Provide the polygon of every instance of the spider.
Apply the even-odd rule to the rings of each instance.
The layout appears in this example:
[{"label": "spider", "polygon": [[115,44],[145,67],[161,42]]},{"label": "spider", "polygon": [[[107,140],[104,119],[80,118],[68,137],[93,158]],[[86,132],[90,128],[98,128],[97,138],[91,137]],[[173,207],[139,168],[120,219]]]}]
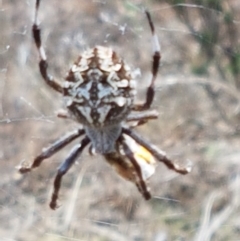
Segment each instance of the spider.
[{"label": "spider", "polygon": [[19,167],[19,172],[24,173],[28,172],[37,167],[46,159],[50,157],[74,140],[81,137],[83,138],[74,146],[70,153],[64,161],[59,167],[54,182],[50,205],[51,210],[58,207],[57,203],[63,175],[65,175],[85,148],[89,145],[89,150],[90,154],[100,153],[110,165],[111,164],[122,177],[134,183],[140,192],[146,200],[152,198],[147,183],[148,178],[154,173],[156,161],[162,162],[169,168],[180,174],[186,174],[190,172],[190,167],[182,168],[167,157],[165,153],[144,139],[133,130],[136,126],[142,125],[150,120],[158,118],[158,113],[150,108],[154,98],[154,86],[158,71],[161,57],[159,40],[155,32],[154,25],[149,11],[144,10],[149,24],[152,36],[153,53],[152,60],[152,75],[151,82],[146,92],[145,101],[135,105],[134,100],[136,93],[136,83],[133,72],[127,64],[110,48],[99,46],[87,50],[81,54],[68,72],[64,82],[60,84],[48,73],[48,61],[43,47],[41,41],[41,31],[38,16],[40,0],[36,0],[34,22],[32,28],[33,38],[40,57],[39,68],[42,77],[49,87],[62,94],[67,111],[59,114],[59,117],[70,118],[80,123],[78,129],[68,133],[43,150],[34,160],[31,165],[22,163]]}]

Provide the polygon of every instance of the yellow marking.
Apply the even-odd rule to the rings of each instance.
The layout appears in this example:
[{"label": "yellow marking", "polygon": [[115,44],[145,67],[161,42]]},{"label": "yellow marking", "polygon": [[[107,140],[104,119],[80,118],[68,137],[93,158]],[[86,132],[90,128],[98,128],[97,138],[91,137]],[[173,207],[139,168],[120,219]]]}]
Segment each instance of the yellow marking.
[{"label": "yellow marking", "polygon": [[139,145],[138,148],[137,152],[134,153],[135,158],[138,160],[139,158],[143,160],[149,164],[154,164],[155,162],[155,160],[152,154],[148,151],[144,147]]}]

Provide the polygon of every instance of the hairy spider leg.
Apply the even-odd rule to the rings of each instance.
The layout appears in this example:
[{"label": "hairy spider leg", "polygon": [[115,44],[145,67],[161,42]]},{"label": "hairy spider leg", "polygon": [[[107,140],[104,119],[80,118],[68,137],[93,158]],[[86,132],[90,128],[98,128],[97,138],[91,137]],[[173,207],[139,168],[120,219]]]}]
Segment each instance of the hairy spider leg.
[{"label": "hairy spider leg", "polygon": [[48,147],[43,149],[42,153],[36,157],[35,158],[33,162],[30,166],[22,166],[22,164],[19,168],[19,172],[22,173],[30,172],[33,169],[41,165],[42,162],[46,159],[50,157],[67,145],[71,142],[85,133],[86,132],[82,129],[78,129],[66,134],[66,135],[62,137],[57,140],[52,144]]},{"label": "hairy spider leg", "polygon": [[147,149],[159,162],[163,162],[168,168],[173,170],[183,175],[187,174],[191,171],[191,167],[189,166],[188,166],[185,168],[183,168],[176,164],[170,159],[166,156],[165,152],[162,151],[158,149],[154,146],[150,144],[144,139],[142,137],[132,130],[128,128],[123,128],[122,131],[133,139],[140,145]]},{"label": "hairy spider leg", "polygon": [[62,85],[55,81],[55,80],[48,72],[48,66],[47,57],[44,49],[42,45],[41,38],[41,30],[39,26],[38,13],[40,2],[40,0],[37,0],[36,2],[35,9],[35,13],[34,22],[32,28],[32,32],[35,44],[37,48],[39,55],[40,58],[39,65],[40,72],[43,78],[48,85],[55,90],[61,93],[63,92],[63,90]]},{"label": "hairy spider leg", "polygon": [[59,206],[57,206],[57,202],[59,191],[61,186],[61,182],[63,175],[65,175],[71,167],[82,152],[85,147],[90,143],[90,139],[86,136],[81,142],[81,143],[75,146],[74,146],[69,155],[65,160],[60,166],[58,169],[58,171],[54,181],[54,189],[52,195],[50,204],[50,208],[54,210],[55,209]]},{"label": "hairy spider leg", "polygon": [[151,82],[148,88],[146,93],[145,102],[141,104],[135,104],[132,109],[136,111],[140,111],[149,109],[150,108],[154,98],[155,92],[154,88],[155,86],[155,81],[157,76],[160,63],[161,59],[161,55],[160,50],[161,50],[159,41],[157,35],[156,36],[154,25],[150,15],[149,11],[145,10],[145,13],[147,17],[150,27],[152,35],[152,46],[153,50],[152,63],[152,75]]}]

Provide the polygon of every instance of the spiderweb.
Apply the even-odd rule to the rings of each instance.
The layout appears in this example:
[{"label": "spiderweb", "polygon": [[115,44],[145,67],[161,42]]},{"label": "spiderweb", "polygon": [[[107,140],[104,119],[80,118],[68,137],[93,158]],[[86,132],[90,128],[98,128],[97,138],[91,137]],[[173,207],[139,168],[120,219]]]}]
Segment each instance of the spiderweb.
[{"label": "spiderweb", "polygon": [[151,191],[154,197],[151,201],[145,202],[134,186],[119,177],[104,161],[100,156],[92,157],[86,152],[82,156],[78,165],[73,166],[63,180],[60,202],[62,206],[56,211],[50,210],[48,206],[52,189],[53,180],[58,166],[65,158],[71,147],[65,148],[33,172],[23,176],[19,174],[15,168],[23,160],[31,161],[43,148],[63,134],[75,128],[77,124],[68,120],[58,119],[55,114],[63,105],[60,96],[46,86],[39,73],[37,63],[38,57],[31,35],[31,26],[34,9],[34,1],[14,1],[1,0],[0,5],[1,32],[0,45],[0,158],[1,162],[0,195],[0,240],[112,240],[116,241],[147,240],[159,241],[174,240],[191,240],[195,241],[220,240],[237,241],[240,236],[239,202],[240,146],[239,126],[240,114],[240,45],[239,41],[240,9],[238,1],[159,1],[82,1],[42,1],[40,16],[43,35],[43,42],[48,55],[51,73],[58,79],[62,79],[81,51],[96,44],[113,47],[139,74],[139,100],[149,82],[151,54],[150,33],[145,16],[141,11],[141,6],[146,6],[151,12],[162,47],[163,57],[157,82],[156,97],[153,107],[160,112],[159,119],[141,127],[138,131],[150,141],[164,150],[175,160],[183,165],[190,160],[194,170],[186,176],[180,176],[159,164],[156,173],[150,180]]}]

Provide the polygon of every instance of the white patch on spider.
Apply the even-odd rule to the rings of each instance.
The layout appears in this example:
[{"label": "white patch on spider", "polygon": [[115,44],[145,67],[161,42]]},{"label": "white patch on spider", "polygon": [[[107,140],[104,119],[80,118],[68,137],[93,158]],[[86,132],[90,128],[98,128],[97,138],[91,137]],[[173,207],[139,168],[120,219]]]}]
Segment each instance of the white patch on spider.
[{"label": "white patch on spider", "polygon": [[82,59],[86,59],[84,60],[94,57],[94,54],[93,49],[89,49],[85,51],[84,51],[81,56],[82,56]]},{"label": "white patch on spider", "polygon": [[93,123],[93,120],[91,116],[91,108],[86,106],[82,107],[84,106],[77,106],[77,108],[86,119],[89,123]]},{"label": "white patch on spider", "polygon": [[124,68],[126,72],[130,72],[131,70],[130,66],[128,64],[124,63]]},{"label": "white patch on spider", "polygon": [[129,82],[129,87],[132,89],[136,89],[137,85],[137,84],[135,79],[131,79]]},{"label": "white patch on spider", "polygon": [[70,88],[71,84],[69,83],[71,82],[65,81],[63,85],[64,88]]},{"label": "white patch on spider", "polygon": [[120,97],[116,97],[113,99],[113,103],[114,102],[120,107],[124,106],[127,102],[127,99],[125,97],[119,96]]},{"label": "white patch on spider", "polygon": [[84,78],[83,80],[81,73],[77,71],[77,72],[72,73],[74,74],[74,77],[77,82],[78,80],[78,86],[82,84],[84,82]]},{"label": "white patch on spider", "polygon": [[186,169],[188,173],[191,172],[192,168],[192,166],[187,166]]},{"label": "white patch on spider", "polygon": [[116,81],[116,85],[120,88],[128,87],[129,85],[129,81],[127,79],[123,79],[121,80],[117,82]]},{"label": "white patch on spider", "polygon": [[76,72],[77,70],[77,72],[81,70],[80,69],[79,66],[78,66],[74,64],[71,69],[72,72]]},{"label": "white patch on spider", "polygon": [[44,48],[41,46],[40,45],[39,52],[39,53],[41,57],[45,62],[47,58],[45,52]]},{"label": "white patch on spider", "polygon": [[79,62],[78,64],[78,68],[77,71],[81,71],[79,72],[84,71],[85,71],[89,69],[88,60],[84,57],[82,57]]},{"label": "white patch on spider", "polygon": [[73,101],[75,103],[81,104],[84,103],[84,99],[79,97],[78,98],[74,98]]},{"label": "white patch on spider", "polygon": [[99,58],[104,59],[108,58],[108,59],[112,58],[112,56],[113,52],[111,48],[101,46],[98,46],[96,47],[97,51],[97,55]]},{"label": "white patch on spider", "polygon": [[122,65],[120,64],[114,64],[116,65],[112,66],[112,69],[115,71],[119,71],[121,69]]},{"label": "white patch on spider", "polygon": [[73,103],[73,102],[72,98],[67,97],[63,98],[65,99],[66,107],[68,107],[72,105]]},{"label": "white patch on spider", "polygon": [[133,101],[131,101],[133,100],[128,98],[127,101],[127,106],[131,106]]},{"label": "white patch on spider", "polygon": [[130,92],[131,95],[134,96],[137,94],[137,90],[136,89],[132,89]]},{"label": "white patch on spider", "polygon": [[153,52],[157,52],[156,51],[160,52],[161,50],[161,48],[159,40],[157,35],[155,34],[154,33],[152,40]]},{"label": "white patch on spider", "polygon": [[98,122],[100,123],[104,123],[105,120],[107,115],[111,109],[112,108],[111,105],[105,105],[101,107],[98,107],[97,111],[99,114],[99,118]]},{"label": "white patch on spider", "polygon": [[101,99],[106,96],[108,96],[112,93],[112,89],[109,85],[108,87],[104,86],[103,85],[102,83],[98,83],[97,87],[98,89],[98,98]]},{"label": "white patch on spider", "polygon": [[113,64],[111,60],[107,59],[101,59],[103,60],[99,61],[101,65],[100,64],[100,69],[107,72],[112,72],[110,71],[114,70],[112,66]]},{"label": "white patch on spider", "polygon": [[78,97],[83,97],[88,100],[90,99],[90,92],[89,92],[92,86],[92,82],[88,82],[90,83],[86,84],[85,88],[78,88],[76,89]]},{"label": "white patch on spider", "polygon": [[116,84],[116,81],[120,79],[119,78],[116,74],[115,72],[111,72],[108,76],[107,78],[107,82],[112,86],[114,90],[117,90],[118,88]]},{"label": "white patch on spider", "polygon": [[70,118],[69,112],[67,110],[61,109],[57,111],[57,116],[61,118]]}]

